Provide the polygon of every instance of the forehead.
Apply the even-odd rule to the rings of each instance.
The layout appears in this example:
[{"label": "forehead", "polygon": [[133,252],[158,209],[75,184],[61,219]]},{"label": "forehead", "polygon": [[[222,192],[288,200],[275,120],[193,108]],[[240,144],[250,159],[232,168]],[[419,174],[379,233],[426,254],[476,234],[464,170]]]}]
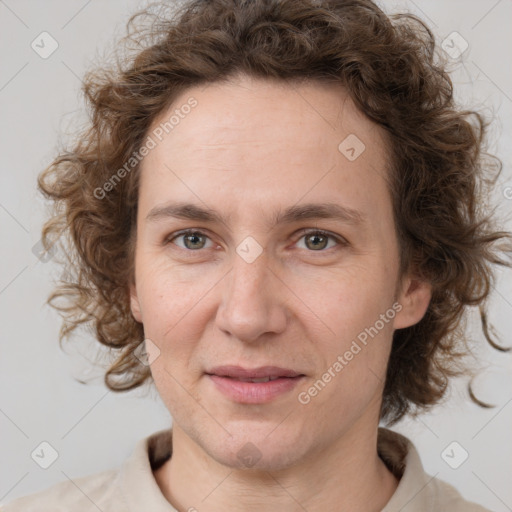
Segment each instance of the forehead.
[{"label": "forehead", "polygon": [[[353,134],[374,144],[385,147],[384,132],[359,111],[344,88],[340,84],[312,81],[299,84],[275,80],[271,81],[242,75],[227,82],[217,82],[188,89],[177,97],[170,108],[159,116],[153,123],[152,130],[163,129],[162,137],[181,145],[180,152],[186,152],[190,148],[207,150],[212,149],[221,150],[233,141],[237,146],[230,145],[230,153],[238,148],[243,152],[250,148],[263,146],[283,150],[291,149],[298,153],[320,142],[337,151],[341,136]],[[170,126],[165,124],[172,116],[175,122]],[[192,109],[187,106],[193,99],[196,104]],[[305,148],[300,142],[306,142]]]},{"label": "forehead", "polygon": [[383,130],[364,116],[356,107],[340,84],[306,83],[300,85],[242,77],[232,82],[211,84],[186,90],[154,122],[149,133],[157,144],[144,159],[142,166],[141,200],[147,208],[172,197],[202,199],[209,204],[214,196],[225,210],[236,204],[253,205],[263,208],[284,202],[293,204],[304,198],[308,202],[316,200],[372,203],[385,193],[385,170],[387,163],[387,143]]}]

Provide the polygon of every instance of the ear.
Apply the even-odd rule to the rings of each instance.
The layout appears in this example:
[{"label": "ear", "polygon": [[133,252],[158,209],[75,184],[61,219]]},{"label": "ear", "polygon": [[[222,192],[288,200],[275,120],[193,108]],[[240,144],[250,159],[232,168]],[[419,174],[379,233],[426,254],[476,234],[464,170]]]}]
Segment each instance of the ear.
[{"label": "ear", "polygon": [[130,305],[132,314],[136,321],[142,323],[141,309],[135,284],[131,282],[130,287]]},{"label": "ear", "polygon": [[409,327],[419,322],[425,314],[428,308],[432,294],[432,288],[430,283],[424,280],[414,277],[408,276],[403,282],[401,289],[398,294],[397,301],[402,307],[396,315],[394,319],[393,328],[398,329]]}]

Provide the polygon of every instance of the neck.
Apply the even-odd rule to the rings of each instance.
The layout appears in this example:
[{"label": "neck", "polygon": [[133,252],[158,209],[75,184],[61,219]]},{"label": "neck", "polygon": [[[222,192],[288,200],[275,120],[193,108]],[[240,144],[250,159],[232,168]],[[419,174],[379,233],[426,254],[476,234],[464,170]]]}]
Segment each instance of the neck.
[{"label": "neck", "polygon": [[172,443],[173,447],[172,456],[164,465],[155,472],[155,478],[166,499],[179,511],[198,510],[202,512],[217,512],[222,510],[270,512],[278,509],[284,512],[303,510],[310,512],[329,510],[359,510],[367,512],[380,511],[390,499],[397,487],[398,481],[379,457],[377,451],[377,426],[363,430],[357,425],[335,442],[324,449],[308,455],[300,463],[284,469],[273,471],[231,468],[219,463],[211,457],[176,424],[173,427]]}]

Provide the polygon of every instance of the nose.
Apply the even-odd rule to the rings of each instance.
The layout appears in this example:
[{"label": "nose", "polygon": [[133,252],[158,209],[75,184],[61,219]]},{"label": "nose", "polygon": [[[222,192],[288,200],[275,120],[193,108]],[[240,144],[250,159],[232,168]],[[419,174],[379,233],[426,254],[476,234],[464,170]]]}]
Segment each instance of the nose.
[{"label": "nose", "polygon": [[286,287],[281,280],[269,266],[265,251],[257,259],[249,263],[237,254],[234,255],[232,268],[223,281],[222,297],[217,311],[216,320],[216,326],[225,333],[245,342],[257,341],[265,334],[277,334],[283,332],[286,327],[287,313],[284,305],[286,292]]}]

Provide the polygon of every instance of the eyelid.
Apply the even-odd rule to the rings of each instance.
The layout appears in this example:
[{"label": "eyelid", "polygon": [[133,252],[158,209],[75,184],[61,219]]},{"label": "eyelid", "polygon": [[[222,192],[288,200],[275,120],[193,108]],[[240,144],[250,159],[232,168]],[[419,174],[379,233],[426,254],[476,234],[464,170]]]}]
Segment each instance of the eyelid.
[{"label": "eyelid", "polygon": [[[163,244],[165,245],[173,242],[177,238],[179,238],[185,235],[194,234],[198,234],[203,236],[207,238],[213,242],[212,237],[202,228],[187,228],[182,230],[174,232],[164,238]],[[195,251],[189,250],[190,253]]]},{"label": "eyelid", "polygon": [[341,236],[324,229],[318,228],[303,228],[298,231],[296,236],[299,235],[301,237],[308,234],[320,234],[327,237],[334,238],[338,243],[343,244],[349,243]]}]

